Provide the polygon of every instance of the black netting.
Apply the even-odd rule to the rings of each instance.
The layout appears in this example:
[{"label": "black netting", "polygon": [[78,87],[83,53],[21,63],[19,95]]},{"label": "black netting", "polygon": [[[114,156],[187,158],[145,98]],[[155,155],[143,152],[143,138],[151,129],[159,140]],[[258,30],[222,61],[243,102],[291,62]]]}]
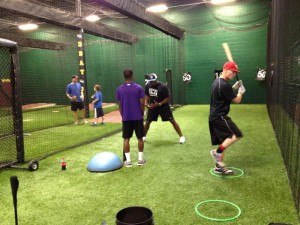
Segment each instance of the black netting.
[{"label": "black netting", "polygon": [[271,18],[269,26],[268,49],[268,73],[267,77],[268,87],[268,96],[267,100],[269,113],[278,141],[286,167],[296,206],[299,213],[300,207],[300,181],[299,177],[300,169],[299,153],[300,141],[300,131],[299,127],[300,123],[300,32],[300,18],[299,14],[300,10],[300,2],[296,0],[285,1],[273,0]]},{"label": "black netting", "polygon": [[13,80],[11,68],[11,56],[9,48],[5,47],[0,47],[0,147],[0,166],[4,164],[12,162],[17,160],[16,139],[15,135],[14,122],[14,118],[13,95]]}]

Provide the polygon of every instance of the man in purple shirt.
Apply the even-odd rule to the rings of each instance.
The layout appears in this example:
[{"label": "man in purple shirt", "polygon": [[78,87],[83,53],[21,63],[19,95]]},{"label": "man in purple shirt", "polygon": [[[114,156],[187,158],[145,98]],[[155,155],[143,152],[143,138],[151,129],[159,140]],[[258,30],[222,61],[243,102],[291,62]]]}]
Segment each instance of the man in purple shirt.
[{"label": "man in purple shirt", "polygon": [[125,83],[118,87],[116,94],[116,99],[119,106],[119,110],[122,117],[122,127],[123,133],[122,137],[124,138],[123,147],[125,154],[126,160],[124,164],[127,167],[132,167],[130,156],[130,146],[129,141],[133,134],[134,130],[136,135],[138,139],[138,151],[139,149],[138,158],[138,165],[143,166],[146,162],[143,158],[144,143],[142,139],[144,135],[143,121],[144,107],[144,98],[145,94],[143,88],[139,85],[133,82],[133,72],[129,69],[125,69],[123,72]]}]

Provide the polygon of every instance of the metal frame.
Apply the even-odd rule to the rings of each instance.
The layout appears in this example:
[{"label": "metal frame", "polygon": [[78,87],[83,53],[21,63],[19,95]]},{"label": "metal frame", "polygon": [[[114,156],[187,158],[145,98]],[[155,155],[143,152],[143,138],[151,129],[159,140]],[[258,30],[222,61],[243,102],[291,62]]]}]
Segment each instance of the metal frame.
[{"label": "metal frame", "polygon": [[119,31],[108,26],[103,24],[100,25],[86,21],[85,19],[78,16],[74,13],[67,13],[64,11],[57,9],[34,4],[24,0],[0,0],[0,8],[19,14],[25,17],[32,18],[40,21],[73,29],[84,29],[86,33],[102,37],[124,43],[131,44],[135,43],[139,40],[136,36]]},{"label": "metal frame", "polygon": [[12,102],[13,106],[14,126],[14,131],[16,139],[17,155],[17,161],[21,163],[25,162],[24,153],[24,148],[23,125],[23,120],[22,113],[21,96],[20,79],[19,68],[20,70],[19,61],[18,47],[17,43],[10,40],[0,38],[0,46],[9,48],[9,50],[11,54],[11,70],[12,72],[11,77],[11,81],[13,85],[13,91],[12,95],[13,97]]},{"label": "metal frame", "polygon": [[[171,36],[177,39],[183,39],[184,35],[184,30],[172,24],[168,21],[163,18],[158,16],[153,13],[147,12],[145,7],[141,5],[136,3],[136,1],[132,0],[94,0],[98,3],[107,7],[123,14],[131,18],[148,25],[165,33],[166,34]],[[84,0],[82,1],[89,2],[91,1],[90,0]]]}]

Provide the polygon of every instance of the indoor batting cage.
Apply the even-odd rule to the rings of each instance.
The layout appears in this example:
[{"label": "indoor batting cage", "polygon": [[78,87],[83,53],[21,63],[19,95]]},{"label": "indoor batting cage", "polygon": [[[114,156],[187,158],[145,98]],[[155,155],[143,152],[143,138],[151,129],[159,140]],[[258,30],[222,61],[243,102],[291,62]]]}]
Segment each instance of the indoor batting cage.
[{"label": "indoor batting cage", "polygon": [[[66,95],[66,86],[71,83],[73,74],[78,76],[82,89],[86,120],[91,123],[93,119],[93,104],[91,106],[94,84],[100,84],[104,102],[113,104],[103,110],[107,112],[118,110],[115,101],[115,90],[123,81],[122,71],[126,68],[134,68],[136,82],[144,85],[144,75],[154,72],[159,74],[159,79],[163,82],[172,82],[174,89],[183,90],[182,72],[184,72],[183,51],[183,42],[163,32],[145,24],[138,22],[127,16],[95,1],[39,1],[35,0],[25,1],[21,0],[11,1],[0,1],[0,38],[9,39],[18,43],[20,63],[19,90],[21,94],[19,111],[11,109],[11,111],[20,113],[23,130],[18,130],[24,139],[23,158],[12,157],[16,161],[27,161],[43,158],[69,148],[80,146],[89,142],[101,139],[105,135],[120,131],[121,124],[109,124],[97,132],[92,131],[79,112],[78,126],[74,126],[74,115],[71,110],[70,101]],[[175,104],[183,104],[183,91],[174,91],[173,100]],[[95,14],[101,16],[101,24],[86,21],[85,16]],[[6,88],[13,83],[1,73],[2,87]],[[7,124],[17,121],[13,115],[0,121]],[[12,146],[10,154],[16,154],[16,142],[11,142]],[[172,71],[172,79],[166,77],[166,71]],[[0,56],[4,59],[7,55],[4,49]],[[27,26],[33,24],[37,26],[26,30]],[[1,111],[1,115],[8,112],[4,107]],[[3,91],[0,98],[6,98]],[[7,104],[8,100],[4,100],[0,103]],[[122,26],[115,21],[123,21]],[[1,63],[8,64],[5,60]],[[22,25],[26,25],[24,31]],[[180,35],[184,34],[179,30]]]},{"label": "indoor batting cage", "polygon": [[[208,104],[210,100],[210,90],[214,77],[214,71],[221,68],[226,59],[221,46],[222,42],[229,41],[242,72],[240,77],[247,85],[247,91],[257,93],[253,95],[245,95],[244,103],[265,103],[265,83],[254,79],[257,67],[265,67],[266,44],[263,40],[267,34],[267,28],[271,0],[241,1],[236,5],[228,6],[236,12],[230,16],[223,14],[224,7],[203,2],[200,4],[190,1],[191,5],[174,4],[171,11],[178,16],[166,15],[162,17],[147,13],[136,14],[136,12],[145,12],[145,5],[130,1],[63,0],[44,1],[32,0],[1,0],[0,5],[0,37],[17,42],[19,47],[20,69],[20,85],[24,142],[24,160],[38,159],[58,151],[87,143],[101,137],[97,132],[91,132],[80,117],[79,126],[74,128],[74,116],[70,106],[70,101],[66,95],[66,88],[74,74],[80,77],[87,120],[92,121],[93,107],[90,103],[94,92],[93,88],[95,84],[100,84],[104,102],[115,103],[115,90],[123,81],[122,71],[126,68],[133,68],[136,82],[144,86],[144,75],[156,72],[159,81],[168,84],[172,94],[171,104],[177,105],[190,104]],[[120,127],[119,124],[106,127],[108,133]],[[87,21],[89,16],[97,17],[95,22]],[[118,109],[115,105],[105,111],[110,111]]]},{"label": "indoor batting cage", "polygon": [[299,150],[300,146],[300,61],[300,19],[299,15],[300,9],[299,1],[295,0],[286,1],[274,0],[272,5],[272,9],[269,26],[268,47],[267,85],[268,89],[267,104],[270,118],[273,125],[282,154],[283,159],[286,167],[296,207],[299,214],[300,206],[300,154]]}]

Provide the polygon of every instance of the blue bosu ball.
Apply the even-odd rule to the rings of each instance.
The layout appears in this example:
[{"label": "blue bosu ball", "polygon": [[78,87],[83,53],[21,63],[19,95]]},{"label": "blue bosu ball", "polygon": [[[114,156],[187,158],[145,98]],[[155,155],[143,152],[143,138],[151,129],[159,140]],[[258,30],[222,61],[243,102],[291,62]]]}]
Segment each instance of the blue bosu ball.
[{"label": "blue bosu ball", "polygon": [[104,152],[96,154],[94,157],[93,156],[90,160],[88,164],[87,169],[91,172],[106,172],[115,170],[120,169],[123,165],[123,164],[121,160],[115,153],[109,152]]}]

